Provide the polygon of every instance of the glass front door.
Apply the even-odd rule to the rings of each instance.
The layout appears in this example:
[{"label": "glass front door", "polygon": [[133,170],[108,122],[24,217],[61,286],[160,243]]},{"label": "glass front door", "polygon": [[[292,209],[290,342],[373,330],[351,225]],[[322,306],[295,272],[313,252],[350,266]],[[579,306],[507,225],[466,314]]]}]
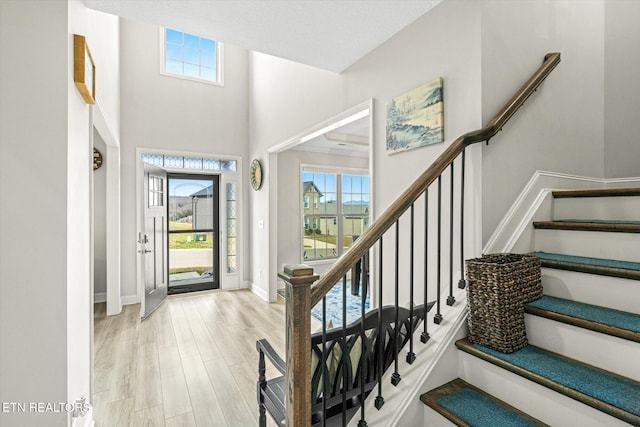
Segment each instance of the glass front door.
[{"label": "glass front door", "polygon": [[168,290],[169,294],[219,288],[219,176],[179,174],[168,174],[168,207],[169,285]]}]

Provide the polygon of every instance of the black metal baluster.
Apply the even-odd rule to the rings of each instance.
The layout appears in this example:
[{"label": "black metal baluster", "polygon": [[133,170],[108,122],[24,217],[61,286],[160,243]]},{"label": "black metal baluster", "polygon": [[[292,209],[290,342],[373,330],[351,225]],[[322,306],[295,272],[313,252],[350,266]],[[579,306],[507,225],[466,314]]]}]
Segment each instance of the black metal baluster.
[{"label": "black metal baluster", "polygon": [[326,344],[326,295],[322,300],[322,368],[323,372],[322,376],[323,380],[322,387],[323,390],[322,395],[322,426],[326,426],[327,410],[326,404],[328,388],[328,371],[326,362],[328,353]]},{"label": "black metal baluster", "polygon": [[450,219],[449,223],[450,227],[449,252],[449,294],[447,300],[447,305],[451,306],[455,303],[455,299],[453,295],[453,246],[454,224],[454,213],[453,215],[454,207],[454,163],[452,161],[450,171]]},{"label": "black metal baluster", "polygon": [[360,395],[360,409],[361,415],[358,423],[358,427],[366,427],[367,425],[365,418],[365,399],[366,395],[365,384],[365,373],[366,351],[366,342],[365,317],[366,311],[365,307],[367,291],[367,279],[368,273],[366,265],[367,260],[366,255],[361,258],[362,271],[361,308],[361,328],[362,332],[361,339],[360,375],[361,394]]},{"label": "black metal baluster", "polygon": [[443,318],[441,312],[441,215],[441,208],[442,210],[441,201],[441,180],[442,176],[440,175],[438,178],[438,197],[437,220],[437,291],[436,302],[437,312],[434,316],[434,323],[439,324],[441,323]]},{"label": "black metal baluster", "polygon": [[460,274],[461,276],[457,286],[461,289],[464,289],[466,286],[464,264],[464,197],[465,175],[465,150],[463,149],[461,157],[461,186],[460,219]]},{"label": "black metal baluster", "polygon": [[[347,367],[347,355],[349,354],[347,346],[346,325],[347,327],[347,310],[346,312],[347,304],[347,278],[345,274],[343,277],[343,286],[342,293],[343,291],[342,306],[342,340],[341,344],[342,352],[342,360],[341,360],[343,376],[342,377],[342,425],[346,427],[347,419],[347,410],[346,393],[351,387],[351,385],[347,385],[348,376]],[[354,280],[353,276],[351,280]]]},{"label": "black metal baluster", "polygon": [[[410,325],[412,325],[414,313],[413,309],[414,305],[414,205],[412,202],[410,213],[410,275],[409,279],[410,293],[409,313]],[[407,354],[406,359],[407,363],[411,364],[416,360],[416,356],[413,350],[413,330],[411,327],[411,331],[407,331],[409,334],[409,351]]]},{"label": "black metal baluster", "polygon": [[394,344],[394,372],[391,378],[391,382],[395,387],[401,381],[401,377],[398,371],[398,347],[399,325],[399,231],[399,219],[396,220],[395,247],[395,313],[394,336],[393,342]]},{"label": "black metal baluster", "polygon": [[259,354],[258,373],[259,379],[258,377],[257,391],[259,410],[259,427],[267,427],[266,414],[266,408],[264,403],[263,390],[265,389],[267,381],[266,378],[266,373],[265,356],[262,348],[258,346]]},{"label": "black metal baluster", "polygon": [[382,326],[383,288],[383,239],[381,235],[379,242],[379,262],[378,291],[379,295],[378,300],[378,328],[379,334],[377,338],[378,350],[378,394],[375,400],[375,407],[379,410],[384,404],[384,399],[382,395],[382,382],[381,380],[384,368],[383,364],[384,344],[384,336]]},{"label": "black metal baluster", "polygon": [[428,323],[426,315],[427,315],[426,311],[428,304],[428,294],[427,290],[428,286],[428,231],[429,224],[428,217],[429,217],[428,212],[429,210],[428,189],[424,192],[425,200],[425,226],[424,249],[424,297],[425,319],[423,323],[423,331],[421,334],[421,342],[425,343],[429,340],[430,336],[427,330],[427,325]]}]

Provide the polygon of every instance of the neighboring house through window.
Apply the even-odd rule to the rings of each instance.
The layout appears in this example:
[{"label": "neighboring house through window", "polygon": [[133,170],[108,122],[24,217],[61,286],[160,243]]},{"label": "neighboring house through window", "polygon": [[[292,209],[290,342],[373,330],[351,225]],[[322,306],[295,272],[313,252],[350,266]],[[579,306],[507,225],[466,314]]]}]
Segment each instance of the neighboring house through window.
[{"label": "neighboring house through window", "polygon": [[167,75],[215,84],[222,85],[222,44],[214,40],[167,28],[161,30],[162,38],[161,73]]},{"label": "neighboring house through window", "polygon": [[302,188],[303,196],[303,260],[314,260],[336,258],[349,248],[353,242],[369,226],[369,176],[362,174],[358,174],[335,172],[323,172],[304,168]]}]

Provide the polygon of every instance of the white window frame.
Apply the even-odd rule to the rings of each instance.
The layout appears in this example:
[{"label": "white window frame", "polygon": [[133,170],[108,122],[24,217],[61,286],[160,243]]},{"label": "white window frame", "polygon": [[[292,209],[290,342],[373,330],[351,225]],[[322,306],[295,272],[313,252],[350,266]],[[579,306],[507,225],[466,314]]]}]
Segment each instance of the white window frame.
[{"label": "white window frame", "polygon": [[[337,191],[336,195],[338,200],[342,200],[342,175],[357,175],[366,176],[369,180],[369,211],[368,215],[370,224],[372,219],[371,208],[371,200],[372,196],[371,185],[371,178],[368,169],[345,167],[329,167],[325,165],[301,164],[299,177],[300,187],[300,193],[304,193],[304,172],[328,173],[337,175]],[[302,244],[300,255],[301,263],[305,263],[311,265],[328,261],[333,262],[344,253],[341,247],[337,250],[336,256],[323,258],[313,258],[305,259],[304,254],[304,244]],[[343,234],[344,215],[342,211],[341,203],[337,203],[337,210],[334,216],[337,218],[338,236],[344,238]],[[313,229],[313,222],[309,220],[309,228],[305,228],[306,224],[305,220],[304,201],[301,207],[301,225],[300,229],[302,233],[309,229]],[[304,242],[304,236],[300,236],[300,241]]]},{"label": "white window frame", "polygon": [[[217,86],[224,86],[224,44],[218,40],[208,39],[214,41],[216,44],[216,80],[214,81],[206,80],[187,76],[178,74],[170,73],[166,71],[166,58],[165,33],[166,27],[159,27],[159,71],[161,75],[181,79]],[[198,35],[181,31],[184,33],[203,38],[207,38]]]}]

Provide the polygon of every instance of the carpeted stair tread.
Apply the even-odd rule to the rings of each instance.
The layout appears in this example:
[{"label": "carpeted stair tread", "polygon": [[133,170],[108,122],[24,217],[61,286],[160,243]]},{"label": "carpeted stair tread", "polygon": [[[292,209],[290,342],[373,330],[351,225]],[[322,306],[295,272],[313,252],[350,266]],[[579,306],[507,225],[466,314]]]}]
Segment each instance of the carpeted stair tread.
[{"label": "carpeted stair tread", "polygon": [[640,233],[640,221],[600,220],[583,220],[567,219],[565,220],[541,221],[534,221],[533,224],[535,229],[550,229],[561,230],[584,231],[609,232]]},{"label": "carpeted stair tread", "polygon": [[552,191],[552,193],[554,198],[566,198],[589,197],[615,197],[636,196],[640,196],[640,188],[617,188],[613,189],[597,189]]},{"label": "carpeted stair tread", "polygon": [[456,346],[461,350],[494,364],[613,416],[633,425],[640,425],[640,383],[636,381],[608,372],[532,345],[527,346],[511,354],[505,354],[477,344],[472,344],[466,338],[456,342]]},{"label": "carpeted stair tread", "polygon": [[525,312],[548,318],[625,339],[640,342],[640,315],[560,298],[545,295],[539,299],[525,305]]},{"label": "carpeted stair tread", "polygon": [[491,427],[495,426],[508,427],[526,427],[547,426],[547,425],[468,383],[459,378],[452,381],[421,395],[421,401],[458,426],[464,426]]},{"label": "carpeted stair tread", "polygon": [[624,278],[640,280],[640,263],[626,261],[578,256],[543,252],[538,251],[530,253],[541,258],[542,267],[559,269]]},{"label": "carpeted stair tread", "polygon": [[562,222],[574,222],[595,223],[599,223],[622,224],[635,224],[640,225],[640,221],[622,220],[614,220],[606,219],[608,220],[600,219],[557,219],[553,221]]}]

